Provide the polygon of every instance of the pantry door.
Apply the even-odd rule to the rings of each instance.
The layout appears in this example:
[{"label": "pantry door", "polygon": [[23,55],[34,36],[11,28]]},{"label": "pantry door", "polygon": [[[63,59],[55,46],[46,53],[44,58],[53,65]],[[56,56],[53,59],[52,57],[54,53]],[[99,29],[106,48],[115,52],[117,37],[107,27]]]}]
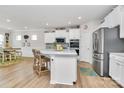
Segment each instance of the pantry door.
[{"label": "pantry door", "polygon": [[80,46],[80,60],[83,61],[87,62],[92,63],[92,47],[91,40],[92,42],[92,37],[91,33],[87,32],[83,32],[81,35]]}]

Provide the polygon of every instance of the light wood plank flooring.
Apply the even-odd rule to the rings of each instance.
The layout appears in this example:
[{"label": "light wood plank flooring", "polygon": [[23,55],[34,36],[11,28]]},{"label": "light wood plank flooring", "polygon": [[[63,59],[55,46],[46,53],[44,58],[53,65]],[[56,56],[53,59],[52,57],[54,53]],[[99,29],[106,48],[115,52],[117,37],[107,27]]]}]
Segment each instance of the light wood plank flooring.
[{"label": "light wood plank flooring", "polygon": [[0,68],[0,87],[3,88],[79,88],[84,87],[84,88],[88,87],[86,88],[99,87],[103,87],[103,88],[105,87],[110,88],[108,87],[114,88],[118,88],[119,86],[113,81],[109,78],[95,77],[88,76],[84,76],[80,75],[79,67],[91,67],[91,65],[87,63],[83,62],[80,62],[78,65],[78,79],[76,84],[72,86],[68,85],[66,85],[58,84],[52,85],[48,82],[50,81],[50,77],[49,73],[40,77],[37,76],[33,71],[32,67],[33,61],[32,63],[33,59],[31,58],[26,58],[22,60],[23,61],[19,63],[14,65],[2,68]]},{"label": "light wood plank flooring", "polygon": [[[118,88],[121,87],[110,78],[108,77],[92,76],[87,76],[83,75],[85,76],[81,75],[80,76],[81,84],[83,88]],[[79,65],[79,67],[92,68],[92,67],[89,63],[83,62],[82,61]]]}]

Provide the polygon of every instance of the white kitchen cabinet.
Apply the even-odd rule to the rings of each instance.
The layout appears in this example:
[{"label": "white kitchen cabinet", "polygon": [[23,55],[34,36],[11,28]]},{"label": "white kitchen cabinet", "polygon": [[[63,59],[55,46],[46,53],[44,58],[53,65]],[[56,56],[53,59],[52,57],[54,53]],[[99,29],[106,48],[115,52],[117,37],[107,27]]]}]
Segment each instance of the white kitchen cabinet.
[{"label": "white kitchen cabinet", "polygon": [[114,27],[121,24],[120,23],[121,18],[119,17],[121,17],[120,12],[120,7],[121,6],[117,7],[114,9],[113,10],[113,11],[108,14],[105,18],[105,19],[104,23],[103,23],[105,27],[109,27],[110,28]]},{"label": "white kitchen cabinet", "polygon": [[124,54],[123,57],[118,55],[118,53],[114,53],[116,54],[110,54],[110,59],[109,70],[109,74],[112,78],[113,79],[117,82],[124,87]]},{"label": "white kitchen cabinet", "polygon": [[120,38],[124,38],[124,6],[122,5],[119,6],[112,10],[114,11],[111,12],[104,18],[105,20],[103,24],[101,26],[112,28],[116,26],[120,25]]},{"label": "white kitchen cabinet", "polygon": [[110,19],[110,28],[114,27],[118,25],[120,25],[120,15],[121,17],[120,12],[120,7],[118,7],[114,9],[110,14],[108,18]]},{"label": "white kitchen cabinet", "polygon": [[124,38],[124,12],[121,12],[121,17],[120,30],[120,38]]},{"label": "white kitchen cabinet", "polygon": [[69,29],[69,39],[80,39],[80,29]]},{"label": "white kitchen cabinet", "polygon": [[55,37],[58,38],[65,38],[66,39],[66,43],[69,43],[69,32],[66,30],[56,30],[55,33]]},{"label": "white kitchen cabinet", "polygon": [[69,29],[69,31],[67,30],[57,30],[53,32],[50,32],[44,33],[45,41],[45,43],[54,43],[56,38],[65,38],[67,44],[68,42],[69,44],[70,39],[80,39],[80,29]]},{"label": "white kitchen cabinet", "polygon": [[109,69],[109,75],[114,79],[116,79],[116,71],[117,67],[116,63],[114,59],[114,57],[110,56],[110,60]]},{"label": "white kitchen cabinet", "polygon": [[110,61],[109,70],[109,74],[112,78],[113,79],[118,82],[120,83],[120,79],[121,75],[120,77],[121,73],[121,68],[120,63],[116,57],[117,56],[112,56],[114,55],[110,56]]},{"label": "white kitchen cabinet", "polygon": [[48,33],[44,33],[45,41],[45,43],[54,43],[55,41],[55,32],[46,32]]},{"label": "white kitchen cabinet", "polygon": [[121,76],[121,85],[124,86],[124,64],[121,64],[121,71],[122,69],[121,73],[122,71]]},{"label": "white kitchen cabinet", "polygon": [[115,75],[113,78],[115,80],[119,83],[121,82],[121,65],[119,61],[115,59],[114,61],[115,65],[115,73],[114,71]]}]

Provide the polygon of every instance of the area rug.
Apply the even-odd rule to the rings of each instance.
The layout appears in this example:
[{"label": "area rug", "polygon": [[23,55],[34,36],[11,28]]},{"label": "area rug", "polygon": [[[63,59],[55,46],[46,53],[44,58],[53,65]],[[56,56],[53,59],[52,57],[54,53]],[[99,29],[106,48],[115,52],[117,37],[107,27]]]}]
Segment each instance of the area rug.
[{"label": "area rug", "polygon": [[80,67],[80,74],[83,76],[98,76],[96,72],[91,68],[84,68]]}]

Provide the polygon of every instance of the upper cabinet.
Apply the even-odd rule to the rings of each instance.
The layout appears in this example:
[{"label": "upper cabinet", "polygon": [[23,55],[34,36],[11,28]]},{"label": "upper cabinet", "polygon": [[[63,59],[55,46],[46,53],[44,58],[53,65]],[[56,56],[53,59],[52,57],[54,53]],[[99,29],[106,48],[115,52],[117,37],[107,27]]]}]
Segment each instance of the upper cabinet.
[{"label": "upper cabinet", "polygon": [[65,30],[56,30],[55,33],[55,37],[67,37],[68,36],[68,32]]},{"label": "upper cabinet", "polygon": [[112,10],[113,11],[109,13],[105,18],[105,20],[103,24],[102,25],[102,26],[112,28],[118,25],[120,25],[120,38],[124,38],[124,6],[120,6],[116,7],[116,8]]},{"label": "upper cabinet", "polygon": [[67,44],[68,42],[69,44],[70,39],[80,39],[80,29],[71,29],[67,30],[60,30],[50,31],[46,31],[44,34],[45,39],[45,43],[54,43],[56,38],[65,38]]},{"label": "upper cabinet", "polygon": [[68,42],[69,44],[69,32],[66,30],[56,30],[55,33],[55,37],[58,38],[65,38],[67,44]]},{"label": "upper cabinet", "polygon": [[105,22],[104,23],[103,22],[104,26],[111,28],[114,27],[118,25],[120,25],[120,15],[121,17],[120,12],[120,6],[116,8],[112,10],[113,11],[109,13],[105,18]]},{"label": "upper cabinet", "polygon": [[120,38],[124,38],[124,7],[121,7],[121,9],[120,16],[121,14],[120,21],[121,19],[120,24]]},{"label": "upper cabinet", "polygon": [[72,39],[80,39],[80,29],[70,29],[69,32],[69,38]]},{"label": "upper cabinet", "polygon": [[45,32],[44,34],[44,37],[45,43],[54,43],[55,41],[55,32],[53,31],[49,32]]}]

